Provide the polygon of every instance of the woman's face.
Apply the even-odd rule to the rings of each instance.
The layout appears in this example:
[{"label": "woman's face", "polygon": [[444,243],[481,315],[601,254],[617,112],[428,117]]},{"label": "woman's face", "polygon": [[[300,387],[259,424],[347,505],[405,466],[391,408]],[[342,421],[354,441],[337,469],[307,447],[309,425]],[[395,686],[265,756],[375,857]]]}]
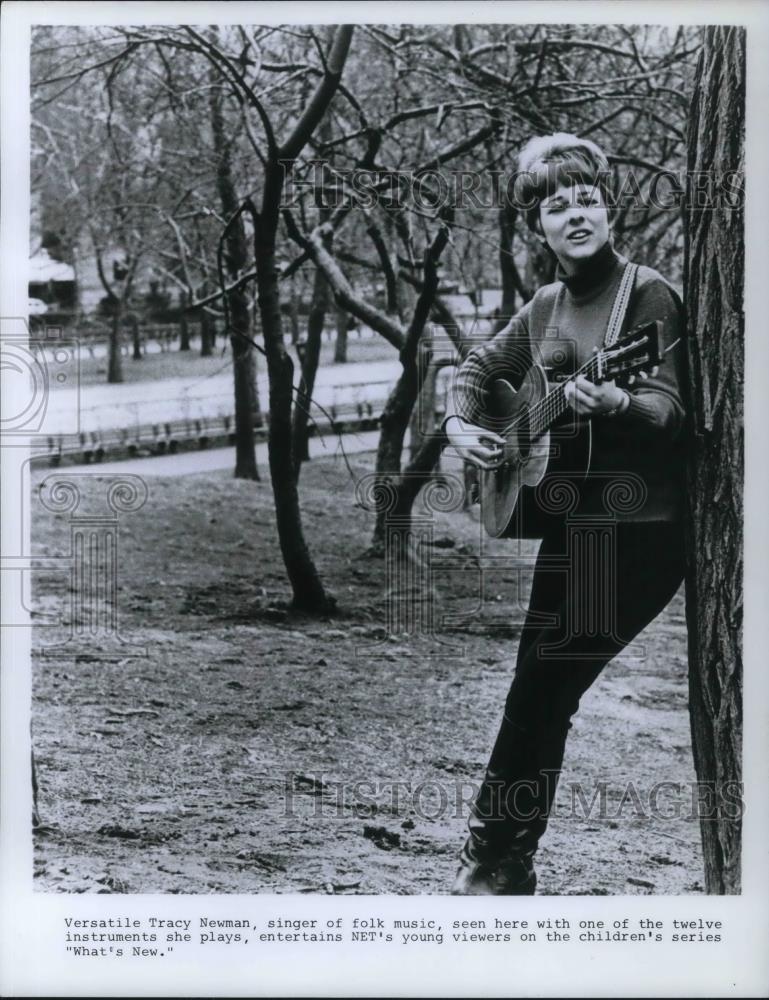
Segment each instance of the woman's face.
[{"label": "woman's face", "polygon": [[609,215],[599,187],[577,181],[574,185],[561,185],[540,203],[539,213],[542,234],[567,273],[573,273],[578,267],[580,262],[594,255],[609,239]]}]

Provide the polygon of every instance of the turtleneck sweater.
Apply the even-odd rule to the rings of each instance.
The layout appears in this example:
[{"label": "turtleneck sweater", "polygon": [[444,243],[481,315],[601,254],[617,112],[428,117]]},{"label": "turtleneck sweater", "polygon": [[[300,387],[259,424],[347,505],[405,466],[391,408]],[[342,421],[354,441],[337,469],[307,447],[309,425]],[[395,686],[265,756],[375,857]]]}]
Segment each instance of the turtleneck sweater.
[{"label": "turtleneck sweater", "polygon": [[[470,423],[495,430],[489,407],[489,385],[495,378],[505,378],[516,387],[532,362],[544,366],[551,386],[576,371],[603,342],[614,300],[627,260],[606,243],[596,254],[580,263],[574,274],[566,274],[559,264],[554,282],[541,288],[500,333],[470,351],[456,372],[451,410]],[[627,511],[612,509],[620,521],[672,521],[681,517],[683,482],[683,428],[684,424],[682,346],[681,342],[665,356],[657,375],[628,386],[630,405],[619,415],[590,417],[592,437],[590,476],[582,489],[577,514],[605,514],[606,490],[631,478],[644,495],[642,502],[629,504]],[[660,348],[663,352],[683,335],[682,302],[673,288],[656,270],[639,265],[625,320],[623,332],[653,320],[662,320]],[[581,422],[570,410],[559,427]]]},{"label": "turtleneck sweater", "polygon": [[620,263],[620,257],[613,249],[611,244],[608,240],[593,256],[576,262],[574,273],[568,274],[559,262],[556,268],[555,278],[566,286],[573,297],[578,298],[588,294],[596,289],[608,279],[613,271]]}]

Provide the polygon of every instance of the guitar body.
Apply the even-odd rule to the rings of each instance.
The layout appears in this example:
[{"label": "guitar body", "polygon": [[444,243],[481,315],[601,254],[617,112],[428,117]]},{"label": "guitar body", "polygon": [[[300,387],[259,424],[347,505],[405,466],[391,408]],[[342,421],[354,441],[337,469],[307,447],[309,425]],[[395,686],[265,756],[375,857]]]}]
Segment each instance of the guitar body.
[{"label": "guitar body", "polygon": [[527,372],[517,392],[505,379],[497,379],[492,386],[491,408],[500,433],[505,439],[503,463],[495,470],[481,472],[480,497],[484,528],[491,537],[540,537],[548,527],[552,527],[558,518],[558,503],[548,503],[549,485],[554,486],[556,498],[564,499],[563,483],[568,479],[583,480],[589,471],[591,436],[589,421],[563,431],[558,426],[531,441],[528,412],[547,395],[548,387],[545,369],[535,364]]},{"label": "guitar body", "polygon": [[[589,474],[591,450],[591,425],[588,419],[575,418],[564,394],[564,383],[549,389],[545,369],[534,364],[526,373],[517,391],[504,379],[496,379],[491,386],[490,405],[491,427],[505,439],[502,462],[496,469],[481,472],[480,491],[483,524],[488,534],[495,537],[541,538],[548,530],[558,526],[579,501],[580,486]],[[653,371],[664,360],[659,350],[661,321],[655,320],[637,327],[595,353],[578,371],[593,384],[616,378],[619,383],[639,371]]]}]

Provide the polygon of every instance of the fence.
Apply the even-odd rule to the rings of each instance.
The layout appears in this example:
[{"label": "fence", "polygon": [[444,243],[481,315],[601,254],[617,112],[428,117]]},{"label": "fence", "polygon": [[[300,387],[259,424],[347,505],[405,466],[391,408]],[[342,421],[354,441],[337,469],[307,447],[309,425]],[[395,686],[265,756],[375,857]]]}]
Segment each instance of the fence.
[{"label": "fence", "polygon": [[[168,323],[139,324],[138,341],[142,353],[168,353],[179,348],[181,341],[181,330],[178,322]],[[108,349],[111,332],[107,325],[90,323],[81,325],[74,323],[66,329],[67,335],[79,342],[82,354],[92,358],[105,355]],[[121,352],[126,358],[132,355],[134,347],[134,334],[131,326],[127,325],[121,329]],[[212,329],[213,341],[218,352],[229,350],[229,337],[225,335],[223,324],[217,322]],[[347,340],[369,340],[380,336],[369,328],[360,325],[347,332]],[[189,343],[199,350],[202,334],[201,323],[189,321],[187,327]],[[335,342],[337,330],[329,328],[322,331],[322,341],[326,343]],[[290,332],[284,328],[284,340],[288,345],[291,341]],[[33,343],[38,335],[38,331],[33,331]],[[258,342],[259,330],[253,334]]]},{"label": "fence", "polygon": [[[35,442],[32,451],[32,464],[56,467],[63,464],[82,464],[99,463],[106,458],[117,459],[169,454],[185,451],[232,445],[235,441],[234,415],[230,413],[184,417],[167,421],[143,422],[137,421],[130,426],[107,427],[72,435],[51,436]],[[391,387],[391,382],[332,385],[328,405],[311,405],[308,433],[313,436],[319,433],[345,433],[378,429],[383,405]],[[256,441],[266,440],[269,417],[255,412],[253,424]]]}]

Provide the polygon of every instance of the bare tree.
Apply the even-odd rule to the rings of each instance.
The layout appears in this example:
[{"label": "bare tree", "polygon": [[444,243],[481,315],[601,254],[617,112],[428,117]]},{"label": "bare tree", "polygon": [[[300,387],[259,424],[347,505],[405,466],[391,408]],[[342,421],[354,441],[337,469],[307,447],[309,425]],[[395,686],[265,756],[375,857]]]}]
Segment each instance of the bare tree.
[{"label": "bare tree", "polygon": [[694,422],[688,480],[688,526],[687,613],[689,640],[691,725],[696,773],[706,790],[702,803],[701,826],[707,892],[739,894],[741,846],[742,696],[743,409],[744,347],[743,286],[744,282],[743,191],[745,100],[745,29],[736,27],[708,27],[697,71],[689,139],[688,177],[709,179],[711,203],[697,204],[704,192],[691,186],[687,208],[686,245],[686,290],[688,349],[693,398]]},{"label": "bare tree", "polygon": [[[295,164],[323,117],[338,87],[347,57],[353,32],[352,26],[339,26],[334,31],[330,46],[323,54],[319,81],[284,139],[280,140],[262,101],[241,73],[243,52],[236,59],[191,27],[183,28],[185,39],[166,39],[172,45],[182,45],[202,54],[216,70],[244,108],[256,115],[264,136],[264,151],[254,142],[261,165],[261,196],[258,209],[253,199],[247,197],[238,208],[237,217],[247,212],[253,228],[253,251],[259,307],[270,388],[268,452],[280,547],[293,593],[293,607],[311,613],[327,613],[333,609],[334,601],[326,593],[304,538],[299,504],[292,444],[293,362],[284,345],[280,304],[276,242],[284,185]],[[246,35],[245,55],[254,44]],[[227,224],[233,225],[234,215]]]},{"label": "bare tree", "polygon": [[402,519],[405,536],[412,504],[419,490],[429,479],[444,442],[439,433],[428,434],[406,469],[401,469],[403,446],[410,419],[427,373],[427,366],[420,363],[419,351],[422,335],[438,290],[438,263],[449,238],[448,225],[442,225],[423,255],[424,277],[409,325],[405,327],[397,318],[375,307],[355,292],[324,244],[328,225],[322,225],[307,236],[300,232],[290,213],[285,214],[291,236],[308,254],[329,283],[338,305],[372,328],[398,349],[402,371],[385,404],[381,417],[376,472],[382,487],[393,489],[395,503],[379,505],[372,544],[372,554],[384,555],[385,519],[388,515]]},{"label": "bare tree", "polygon": [[[235,478],[259,480],[255,452],[254,419],[256,404],[256,376],[254,350],[252,344],[249,300],[244,286],[236,286],[226,293],[225,298],[233,365],[235,412],[235,445],[236,451]],[[209,104],[212,136],[216,159],[216,181],[223,214],[228,221],[220,239],[220,246],[227,274],[233,281],[239,277],[249,261],[249,252],[244,222],[233,176],[230,147],[231,139],[226,133],[217,68],[212,65],[209,72],[210,80]]]},{"label": "bare tree", "polygon": [[[321,269],[315,268],[310,308],[307,320],[307,334],[304,341],[297,341],[295,345],[300,360],[300,381],[293,411],[292,426],[292,447],[295,463],[295,473],[298,480],[303,462],[309,458],[309,428],[310,408],[320,356],[323,332],[330,303],[328,283]],[[329,113],[321,122],[317,132],[319,138],[328,140],[331,135],[331,119]],[[329,209],[320,207],[320,219],[327,220],[329,216]]]}]

